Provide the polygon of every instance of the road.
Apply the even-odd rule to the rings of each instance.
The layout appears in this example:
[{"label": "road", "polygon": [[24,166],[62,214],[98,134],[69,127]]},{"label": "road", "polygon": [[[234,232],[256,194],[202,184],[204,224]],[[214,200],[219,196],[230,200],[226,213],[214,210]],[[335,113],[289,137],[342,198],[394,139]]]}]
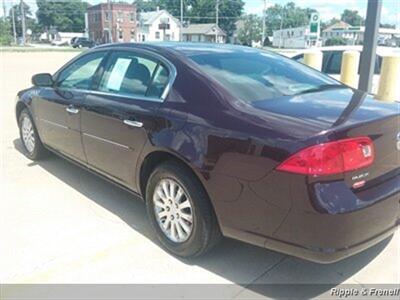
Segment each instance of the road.
[{"label": "road", "polygon": [[[165,252],[159,247],[146,216],[144,204],[128,193],[66,161],[54,156],[39,162],[33,162],[22,155],[14,113],[14,99],[17,91],[29,86],[31,75],[40,72],[53,72],[78,53],[72,52],[3,52],[1,56],[1,124],[2,128],[1,157],[0,242],[0,282],[5,283],[212,283],[234,283],[238,290],[230,296],[240,297],[247,291],[273,297],[273,290],[261,290],[256,287],[263,283],[325,283],[331,288],[343,282],[359,286],[370,283],[400,283],[400,236],[398,231],[393,237],[355,256],[334,264],[320,265],[228,239],[223,240],[214,251],[201,258],[190,261],[178,259]],[[313,296],[327,292],[328,288],[324,286],[314,292]]]}]

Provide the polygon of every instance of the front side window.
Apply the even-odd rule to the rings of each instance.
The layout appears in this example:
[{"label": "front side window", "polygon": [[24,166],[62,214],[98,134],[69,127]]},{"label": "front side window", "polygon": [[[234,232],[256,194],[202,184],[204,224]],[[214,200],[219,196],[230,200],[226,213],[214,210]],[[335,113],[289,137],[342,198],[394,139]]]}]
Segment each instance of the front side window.
[{"label": "front side window", "polygon": [[57,80],[57,86],[61,88],[86,89],[90,89],[94,75],[105,55],[105,52],[97,52],[86,55],[71,64],[58,75]]},{"label": "front side window", "polygon": [[260,101],[299,94],[329,86],[338,86],[338,82],[319,72],[282,56],[271,53],[259,51],[234,52],[226,51],[218,51],[202,54],[192,54],[188,53],[188,57],[198,64],[203,71],[211,76],[234,95],[247,102]]},{"label": "front side window", "polygon": [[161,63],[154,59],[146,56],[139,55],[134,53],[121,51],[112,54],[108,63],[102,79],[99,86],[99,90],[105,92],[109,92],[122,95],[133,96],[157,98],[161,97],[162,94],[168,81],[168,71]]}]

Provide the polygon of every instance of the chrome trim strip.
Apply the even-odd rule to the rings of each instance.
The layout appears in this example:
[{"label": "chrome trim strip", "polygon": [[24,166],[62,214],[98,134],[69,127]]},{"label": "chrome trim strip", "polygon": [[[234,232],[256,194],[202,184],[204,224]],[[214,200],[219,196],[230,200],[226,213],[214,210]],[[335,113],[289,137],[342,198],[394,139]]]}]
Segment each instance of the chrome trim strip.
[{"label": "chrome trim strip", "polygon": [[139,96],[133,96],[114,93],[110,92],[106,92],[94,90],[85,90],[83,91],[94,95],[113,96],[115,96],[116,97],[129,99],[134,100],[138,100],[154,102],[158,102],[162,103],[163,101],[162,99],[158,98],[149,97]]},{"label": "chrome trim strip", "polygon": [[98,140],[112,144],[126,149],[130,149],[130,147],[122,144],[117,143],[113,141],[108,140],[97,136],[86,133],[81,133],[84,135]]},{"label": "chrome trim strip", "polygon": [[69,128],[65,126],[51,121],[44,119],[39,118],[39,120],[49,124],[55,126],[65,129],[69,129]]}]

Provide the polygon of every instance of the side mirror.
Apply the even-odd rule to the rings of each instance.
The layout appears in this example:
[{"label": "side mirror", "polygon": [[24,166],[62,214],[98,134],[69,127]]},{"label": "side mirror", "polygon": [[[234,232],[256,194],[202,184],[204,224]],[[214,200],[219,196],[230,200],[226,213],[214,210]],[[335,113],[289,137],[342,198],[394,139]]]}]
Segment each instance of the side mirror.
[{"label": "side mirror", "polygon": [[33,76],[31,81],[34,86],[45,87],[52,86],[54,82],[51,74],[47,73],[40,73]]}]

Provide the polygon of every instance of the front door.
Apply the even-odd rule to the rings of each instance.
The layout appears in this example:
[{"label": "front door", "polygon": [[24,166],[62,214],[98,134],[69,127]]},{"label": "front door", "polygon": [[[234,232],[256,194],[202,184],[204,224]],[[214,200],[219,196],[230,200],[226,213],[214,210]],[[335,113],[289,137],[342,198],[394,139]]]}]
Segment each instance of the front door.
[{"label": "front door", "polygon": [[87,96],[82,112],[82,137],[85,151],[87,156],[88,164],[103,174],[135,190],[136,174],[135,175],[136,164],[141,151],[150,134],[158,129],[162,120],[156,117],[158,108],[162,103],[162,95],[169,79],[169,70],[163,63],[148,54],[130,50],[119,50],[111,53],[107,63],[102,77],[96,90]]},{"label": "front door", "polygon": [[86,161],[82,143],[80,130],[81,124],[81,108],[91,84],[94,76],[105,54],[104,50],[103,52],[97,52],[86,55],[74,61],[56,75],[56,81],[53,87],[42,88],[39,94],[34,98],[33,107],[37,119],[36,122],[41,139],[45,144],[58,151],[82,162]]}]

